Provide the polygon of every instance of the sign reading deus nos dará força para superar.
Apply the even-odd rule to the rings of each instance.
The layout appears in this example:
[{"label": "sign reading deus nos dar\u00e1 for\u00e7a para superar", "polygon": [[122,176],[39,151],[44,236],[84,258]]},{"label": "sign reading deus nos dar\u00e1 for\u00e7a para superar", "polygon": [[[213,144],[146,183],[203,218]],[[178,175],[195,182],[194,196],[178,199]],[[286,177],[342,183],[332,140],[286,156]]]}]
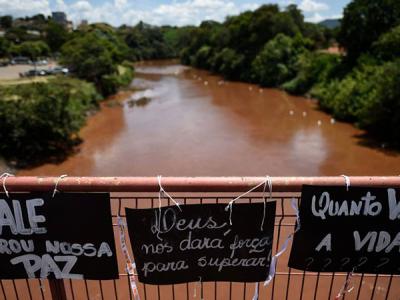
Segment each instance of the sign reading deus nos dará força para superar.
[{"label": "sign reading deus nos dar\u00e1 for\u00e7a para superar", "polygon": [[275,202],[267,202],[265,208],[263,203],[247,204],[233,204],[232,211],[226,210],[226,204],[207,204],[163,207],[152,209],[126,209],[127,223],[135,260],[139,281],[150,284],[169,284],[198,281],[221,281],[252,282],[263,281],[268,277],[273,239],[275,212]]},{"label": "sign reading deus nos dar\u00e1 for\u00e7a para superar", "polygon": [[300,210],[300,230],[295,234],[289,261],[289,267],[308,271],[327,272],[348,272],[386,274],[400,274],[400,190],[392,188],[340,187],[303,186]]},{"label": "sign reading deus nos dar\u00e1 for\u00e7a para superar", "polygon": [[0,194],[0,279],[36,278],[105,279],[111,279],[118,278],[118,272],[109,198],[109,193],[59,193],[53,198],[51,193],[10,193],[8,198],[6,194]]}]

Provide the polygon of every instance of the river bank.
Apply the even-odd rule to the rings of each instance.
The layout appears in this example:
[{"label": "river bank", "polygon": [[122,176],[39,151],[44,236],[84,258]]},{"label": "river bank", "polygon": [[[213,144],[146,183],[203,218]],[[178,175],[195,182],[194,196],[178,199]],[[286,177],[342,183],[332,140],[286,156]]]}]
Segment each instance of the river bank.
[{"label": "river bank", "polygon": [[[349,124],[334,121],[330,116],[318,110],[317,103],[310,99],[292,96],[275,89],[264,89],[252,84],[226,81],[205,71],[182,66],[173,61],[155,61],[136,64],[136,76],[130,87],[141,91],[123,95],[118,105],[103,104],[100,112],[89,118],[87,125],[80,132],[83,141],[78,152],[57,164],[45,164],[40,167],[18,171],[19,175],[56,175],[64,174],[80,176],[152,176],[160,174],[167,176],[235,176],[270,175],[298,176],[349,175],[398,175],[399,155],[363,145],[364,141],[361,137],[365,133]],[[142,97],[152,99],[140,105],[129,105]]]}]

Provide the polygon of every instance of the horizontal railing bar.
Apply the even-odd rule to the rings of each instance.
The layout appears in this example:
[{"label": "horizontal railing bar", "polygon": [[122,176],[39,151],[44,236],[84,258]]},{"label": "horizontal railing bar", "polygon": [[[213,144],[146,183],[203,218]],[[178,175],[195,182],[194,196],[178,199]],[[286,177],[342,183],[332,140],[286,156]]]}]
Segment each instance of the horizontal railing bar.
[{"label": "horizontal railing bar", "polygon": [[[276,227],[288,227],[295,226],[295,223],[284,223],[282,224],[278,222],[275,222],[274,225]],[[121,226],[117,223],[113,223],[112,226],[117,227]],[[120,217],[127,217],[125,216],[121,215]],[[113,217],[115,217],[114,215]]]},{"label": "horizontal railing bar", "polygon": [[[332,277],[332,273],[328,273],[306,272],[305,275],[308,276],[315,276],[328,277]],[[303,276],[305,272],[276,272],[275,275],[286,275]],[[353,273],[354,278],[355,277],[360,277],[363,275],[364,278],[372,277],[376,277],[377,274],[371,274]],[[384,278],[393,276],[394,277],[399,277],[399,275],[379,274],[379,277]],[[347,276],[347,273],[335,273],[335,276],[341,277]]]},{"label": "horizontal railing bar", "polygon": [[[276,272],[275,275],[278,276],[290,275],[297,276],[303,276],[305,272]],[[332,276],[333,273],[328,273],[306,272],[305,275],[308,276],[333,277]],[[363,276],[365,278],[375,278],[377,274],[371,274],[353,273],[353,277],[359,277]],[[379,274],[380,279],[381,278],[385,278],[393,276],[395,278],[396,278],[400,277],[400,275]],[[135,274],[119,273],[119,276],[133,276],[137,277],[139,275]],[[335,277],[343,277],[347,276],[347,273],[335,273]]]},{"label": "horizontal railing bar", "polygon": [[[52,191],[59,180],[58,191],[73,192],[155,192],[159,191],[159,186],[157,177],[66,177],[61,180],[57,177],[18,177],[6,177],[6,186],[9,191],[13,192],[36,191]],[[163,177],[161,182],[164,189],[169,192],[244,192],[265,181],[266,177]],[[344,178],[340,176],[334,177],[271,177],[273,190],[275,192],[300,192],[303,184],[313,185],[330,186],[334,185],[338,186],[345,184]],[[384,176],[382,177],[350,177],[351,186],[380,187],[400,187],[400,176]],[[255,191],[260,192],[263,190],[263,184]]]}]

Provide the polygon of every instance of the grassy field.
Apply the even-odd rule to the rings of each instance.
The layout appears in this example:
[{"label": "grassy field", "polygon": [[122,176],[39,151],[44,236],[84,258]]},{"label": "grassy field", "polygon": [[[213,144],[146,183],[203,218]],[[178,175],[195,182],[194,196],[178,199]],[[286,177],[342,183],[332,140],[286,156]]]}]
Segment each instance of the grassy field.
[{"label": "grassy field", "polygon": [[55,77],[53,76],[38,76],[29,78],[13,79],[0,79],[0,86],[11,85],[24,84],[36,82],[47,82],[49,79]]}]

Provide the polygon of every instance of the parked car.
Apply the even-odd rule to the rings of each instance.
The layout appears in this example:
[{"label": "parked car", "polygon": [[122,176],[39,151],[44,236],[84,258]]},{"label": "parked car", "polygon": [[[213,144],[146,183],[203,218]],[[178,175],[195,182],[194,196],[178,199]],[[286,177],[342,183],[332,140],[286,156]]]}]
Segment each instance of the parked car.
[{"label": "parked car", "polygon": [[58,66],[60,67],[49,68],[47,71],[49,75],[59,75],[57,74],[68,75],[69,73],[69,69],[64,67]]},{"label": "parked car", "polygon": [[46,70],[32,69],[26,72],[18,74],[21,76],[19,77],[27,77],[40,76],[44,76],[48,75],[48,74]]},{"label": "parked car", "polygon": [[35,65],[47,65],[48,63],[49,62],[45,59],[41,60],[35,61],[32,63]]},{"label": "parked car", "polygon": [[15,57],[11,60],[11,64],[15,65],[16,64],[31,64],[32,62],[28,57],[20,56],[16,57]]},{"label": "parked car", "polygon": [[7,60],[0,60],[0,67],[8,66],[9,65],[9,61]]}]

